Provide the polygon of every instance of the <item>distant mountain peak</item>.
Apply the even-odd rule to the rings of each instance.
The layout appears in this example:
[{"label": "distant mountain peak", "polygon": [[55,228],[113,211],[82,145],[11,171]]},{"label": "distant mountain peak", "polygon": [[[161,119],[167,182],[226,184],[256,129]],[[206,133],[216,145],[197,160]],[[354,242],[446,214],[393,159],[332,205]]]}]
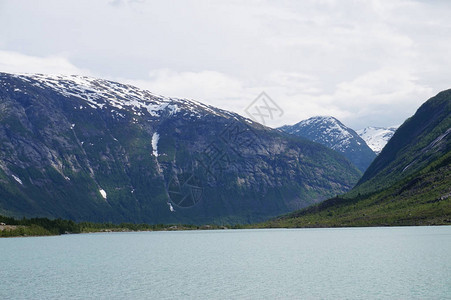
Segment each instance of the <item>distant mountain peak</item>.
[{"label": "distant mountain peak", "polygon": [[362,172],[367,168],[374,158],[375,156],[374,152],[370,149],[362,138],[353,130],[345,125],[333,116],[315,116],[302,121],[294,125],[287,125],[280,127],[281,130],[291,134],[303,137],[310,140],[324,145],[331,149],[341,153],[357,166]]},{"label": "distant mountain peak", "polygon": [[319,138],[326,144],[330,144],[333,150],[342,151],[348,149],[351,145],[349,140],[354,137],[350,130],[350,129],[343,124],[337,119],[331,116],[315,116],[300,122],[295,125],[295,126],[299,127],[299,131],[301,127],[310,126],[317,126],[324,130],[324,134]]},{"label": "distant mountain peak", "polygon": [[370,126],[360,130],[356,131],[368,145],[376,154],[379,154],[387,143],[391,138],[395,132],[399,125],[398,126],[384,127],[380,127]]}]

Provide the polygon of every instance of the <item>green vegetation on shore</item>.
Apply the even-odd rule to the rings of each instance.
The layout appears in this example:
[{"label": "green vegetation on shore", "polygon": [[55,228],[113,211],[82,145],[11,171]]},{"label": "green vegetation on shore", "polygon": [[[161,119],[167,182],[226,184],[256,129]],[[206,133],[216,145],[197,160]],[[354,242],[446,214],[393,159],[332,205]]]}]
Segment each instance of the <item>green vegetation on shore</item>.
[{"label": "green vegetation on shore", "polygon": [[119,224],[107,223],[82,222],[78,223],[71,220],[56,219],[52,220],[47,218],[16,219],[0,215],[0,222],[7,225],[0,225],[0,237],[35,236],[62,235],[60,234],[77,233],[110,232],[150,231],[192,230],[226,229],[229,228],[242,228],[238,225],[229,227],[214,225],[189,225],[185,224],[181,225],[167,224],[143,224],[123,223]]},{"label": "green vegetation on shore", "polygon": [[24,218],[18,220],[10,217],[0,216],[0,222],[7,225],[0,225],[0,237],[25,236],[34,236],[57,235],[65,233],[78,233],[82,231],[80,225],[70,220],[65,220],[59,219],[51,220],[47,218],[34,218],[28,219]]}]

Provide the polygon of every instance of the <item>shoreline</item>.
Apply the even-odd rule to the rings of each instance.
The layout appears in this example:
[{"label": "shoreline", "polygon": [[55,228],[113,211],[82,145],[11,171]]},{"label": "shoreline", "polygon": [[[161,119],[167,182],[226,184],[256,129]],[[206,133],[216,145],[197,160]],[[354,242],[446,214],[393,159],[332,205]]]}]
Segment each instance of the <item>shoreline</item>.
[{"label": "shoreline", "polygon": [[[217,231],[240,230],[261,230],[284,229],[288,230],[299,229],[352,229],[375,228],[395,228],[418,227],[438,227],[451,226],[451,224],[435,224],[431,225],[386,225],[364,226],[333,226],[303,227],[252,227],[232,228],[223,226],[214,228],[188,228],[184,227],[157,229],[139,230],[135,230],[123,228],[113,228],[90,231],[74,232],[68,232],[59,234],[21,235],[0,236],[0,238],[15,238],[38,237],[58,236],[71,235],[85,234],[108,233],[116,233],[149,232],[168,232],[191,231]],[[8,226],[16,226],[14,225],[5,225]],[[19,225],[19,226],[26,227],[26,226]]]}]

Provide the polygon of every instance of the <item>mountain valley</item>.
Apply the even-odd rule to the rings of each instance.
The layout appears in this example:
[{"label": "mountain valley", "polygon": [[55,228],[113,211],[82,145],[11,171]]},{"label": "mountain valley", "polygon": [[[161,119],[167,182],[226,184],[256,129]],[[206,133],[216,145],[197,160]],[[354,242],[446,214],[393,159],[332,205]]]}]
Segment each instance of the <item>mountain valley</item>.
[{"label": "mountain valley", "polygon": [[412,225],[432,225],[451,224],[451,90],[446,90],[425,102],[412,117],[408,119],[401,125],[352,190],[345,194],[325,201],[317,205],[272,220],[262,225],[269,227],[318,227]]}]

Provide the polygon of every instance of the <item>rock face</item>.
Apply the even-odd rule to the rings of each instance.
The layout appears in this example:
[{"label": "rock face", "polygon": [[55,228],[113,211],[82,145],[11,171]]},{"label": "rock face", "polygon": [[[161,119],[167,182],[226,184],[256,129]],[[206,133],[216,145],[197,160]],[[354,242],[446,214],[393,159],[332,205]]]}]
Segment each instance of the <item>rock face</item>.
[{"label": "rock face", "polygon": [[0,214],[19,216],[41,216],[93,221],[166,223],[244,223],[257,221],[309,205],[350,189],[358,180],[359,172],[344,158],[323,146],[273,130],[233,113],[193,101],[161,97],[132,86],[109,81],[79,76],[18,75],[0,73]]},{"label": "rock face", "polygon": [[364,140],[352,129],[343,125],[340,121],[333,117],[327,116],[316,116],[300,122],[294,125],[286,125],[279,128],[283,131],[294,135],[299,136],[324,145],[333,150],[340,152],[354,164],[360,171],[364,172],[374,159],[376,155],[368,146]]},{"label": "rock face", "polygon": [[400,126],[394,126],[390,127],[367,127],[363,129],[356,131],[359,135],[376,154],[377,156],[381,152],[384,147],[391,138],[396,130]]}]

